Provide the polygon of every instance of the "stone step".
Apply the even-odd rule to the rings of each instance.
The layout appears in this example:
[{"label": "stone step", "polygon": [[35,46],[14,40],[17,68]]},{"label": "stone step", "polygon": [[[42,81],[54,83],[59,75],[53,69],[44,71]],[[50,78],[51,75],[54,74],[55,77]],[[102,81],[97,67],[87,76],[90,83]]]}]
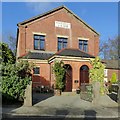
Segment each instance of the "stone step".
[{"label": "stone step", "polygon": [[62,95],[65,96],[71,96],[76,95],[76,92],[62,92]]}]

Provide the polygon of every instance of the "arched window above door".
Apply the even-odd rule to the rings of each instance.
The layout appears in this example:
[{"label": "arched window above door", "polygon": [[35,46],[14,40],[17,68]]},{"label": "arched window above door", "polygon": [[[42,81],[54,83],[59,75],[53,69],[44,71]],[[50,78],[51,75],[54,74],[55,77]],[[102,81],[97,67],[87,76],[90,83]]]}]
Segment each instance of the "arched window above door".
[{"label": "arched window above door", "polygon": [[84,70],[88,71],[89,69],[87,65],[82,65],[84,66],[81,66],[80,70]]}]

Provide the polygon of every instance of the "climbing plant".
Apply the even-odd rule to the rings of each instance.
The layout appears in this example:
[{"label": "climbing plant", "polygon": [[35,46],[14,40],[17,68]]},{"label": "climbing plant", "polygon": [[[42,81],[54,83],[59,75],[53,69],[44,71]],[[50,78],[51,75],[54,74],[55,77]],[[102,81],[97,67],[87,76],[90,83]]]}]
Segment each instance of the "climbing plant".
[{"label": "climbing plant", "polygon": [[91,83],[98,82],[100,82],[100,93],[102,93],[103,94],[105,90],[104,85],[104,73],[105,65],[102,63],[100,58],[98,57],[94,58],[96,59],[91,59],[90,64],[91,62],[92,67],[93,68],[89,70],[89,74],[90,80]]},{"label": "climbing plant", "polygon": [[55,75],[55,88],[61,90],[62,90],[62,89],[64,86],[64,82],[63,81],[65,73],[65,68],[63,67],[64,65],[65,64],[61,61],[55,61],[54,65],[53,66],[53,71]]}]

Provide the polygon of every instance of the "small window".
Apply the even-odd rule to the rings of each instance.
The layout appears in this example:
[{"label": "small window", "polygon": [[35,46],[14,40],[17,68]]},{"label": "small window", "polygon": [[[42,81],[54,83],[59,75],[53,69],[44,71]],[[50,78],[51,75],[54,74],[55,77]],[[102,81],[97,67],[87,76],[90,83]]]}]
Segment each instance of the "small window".
[{"label": "small window", "polygon": [[45,36],[43,35],[36,35],[35,33],[34,38],[34,49],[37,50],[45,50]]},{"label": "small window", "polygon": [[79,49],[84,51],[87,52],[88,52],[88,41],[86,40],[79,40]]},{"label": "small window", "polygon": [[38,67],[34,68],[33,69],[33,74],[40,74],[40,68]]}]

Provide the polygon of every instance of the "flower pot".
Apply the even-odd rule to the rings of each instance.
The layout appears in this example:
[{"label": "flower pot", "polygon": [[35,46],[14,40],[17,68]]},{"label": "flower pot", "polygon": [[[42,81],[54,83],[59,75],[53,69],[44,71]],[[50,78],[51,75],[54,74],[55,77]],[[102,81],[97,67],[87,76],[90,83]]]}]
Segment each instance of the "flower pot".
[{"label": "flower pot", "polygon": [[61,90],[57,89],[54,90],[54,95],[59,96],[61,95]]},{"label": "flower pot", "polygon": [[80,94],[80,89],[76,89],[76,94]]}]

